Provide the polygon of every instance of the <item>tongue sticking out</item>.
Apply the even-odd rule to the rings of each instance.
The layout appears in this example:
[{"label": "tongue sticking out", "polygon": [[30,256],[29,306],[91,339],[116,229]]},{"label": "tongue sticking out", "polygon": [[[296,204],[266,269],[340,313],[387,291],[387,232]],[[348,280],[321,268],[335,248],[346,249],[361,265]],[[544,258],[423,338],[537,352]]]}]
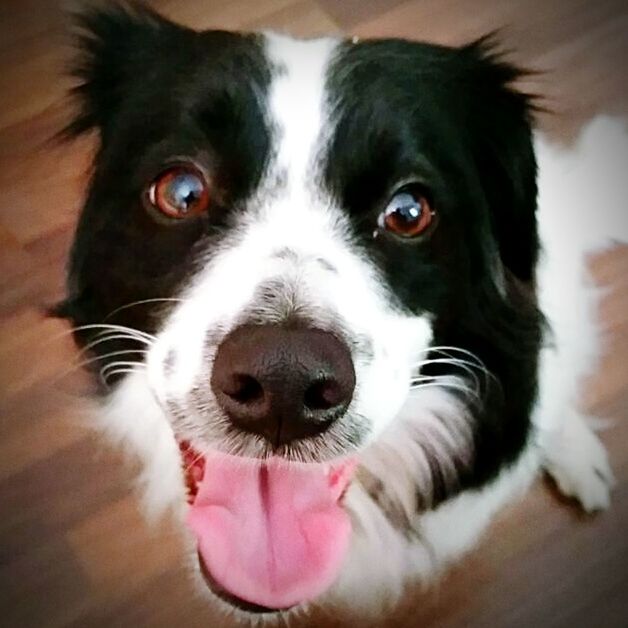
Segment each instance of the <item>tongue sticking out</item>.
[{"label": "tongue sticking out", "polygon": [[348,547],[350,531],[349,517],[338,503],[348,483],[355,464],[347,461],[331,468],[318,464],[303,464],[291,463],[275,458],[262,462],[213,453],[205,458],[205,473],[188,515],[188,524],[197,537],[200,555],[212,578],[229,593],[245,601],[275,609],[286,608],[316,597],[331,585],[338,574]]}]

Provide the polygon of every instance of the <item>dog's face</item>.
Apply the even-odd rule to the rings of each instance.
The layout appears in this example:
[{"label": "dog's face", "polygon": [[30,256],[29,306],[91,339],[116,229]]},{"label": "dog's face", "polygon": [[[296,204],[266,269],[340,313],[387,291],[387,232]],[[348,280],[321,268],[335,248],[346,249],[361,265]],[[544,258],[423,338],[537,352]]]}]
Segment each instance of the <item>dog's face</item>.
[{"label": "dog's face", "polygon": [[[414,423],[400,438],[414,440],[426,464],[409,490],[435,500],[488,479],[523,446],[527,430],[528,396],[519,391],[520,423],[486,452],[486,435],[502,406],[504,377],[528,375],[506,359],[511,331],[520,327],[521,311],[533,311],[525,286],[532,283],[537,248],[534,217],[535,171],[525,98],[507,87],[517,72],[491,56],[480,43],[457,50],[394,40],[366,42],[323,40],[300,42],[277,36],[188,31],[147,12],[132,14],[116,8],[83,15],[82,112],[69,131],[99,130],[101,145],[72,255],[69,298],[61,309],[77,327],[77,339],[95,354],[105,393],[118,403],[147,387],[171,441],[180,445],[186,471],[160,470],[176,478],[172,498],[191,502],[188,522],[196,537],[203,574],[224,599],[246,608],[286,608],[318,596],[335,581],[350,543],[350,526],[341,499],[360,473],[373,474],[361,461],[406,416]],[[151,449],[151,433],[142,436],[144,457]]]}]

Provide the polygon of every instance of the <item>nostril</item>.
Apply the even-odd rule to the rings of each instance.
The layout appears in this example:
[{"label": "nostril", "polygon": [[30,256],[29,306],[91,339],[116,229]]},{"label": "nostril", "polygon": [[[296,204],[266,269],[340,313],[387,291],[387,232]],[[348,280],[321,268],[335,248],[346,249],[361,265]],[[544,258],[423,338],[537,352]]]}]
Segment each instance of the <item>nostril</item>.
[{"label": "nostril", "polygon": [[306,390],[304,394],[304,404],[307,409],[312,410],[327,410],[335,407],[346,401],[345,396],[338,382],[332,379],[324,379],[311,384]]},{"label": "nostril", "polygon": [[250,375],[242,374],[236,374],[231,377],[228,385],[223,387],[223,392],[234,400],[241,403],[253,403],[263,398],[264,394],[263,388],[259,381]]}]

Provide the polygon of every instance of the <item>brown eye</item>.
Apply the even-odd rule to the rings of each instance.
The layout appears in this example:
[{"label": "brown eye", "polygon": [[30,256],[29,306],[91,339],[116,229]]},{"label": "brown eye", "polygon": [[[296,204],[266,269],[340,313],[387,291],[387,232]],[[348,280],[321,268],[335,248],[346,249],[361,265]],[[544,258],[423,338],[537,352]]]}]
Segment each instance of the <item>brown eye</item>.
[{"label": "brown eye", "polygon": [[192,165],[176,165],[162,172],[153,182],[148,190],[148,199],[151,205],[170,218],[181,219],[202,214],[208,207],[210,199],[209,188],[206,178],[202,172]]},{"label": "brown eye", "polygon": [[426,196],[419,189],[405,188],[396,193],[390,200],[386,208],[379,218],[379,227],[400,237],[410,239],[425,233],[433,222],[435,214]]}]

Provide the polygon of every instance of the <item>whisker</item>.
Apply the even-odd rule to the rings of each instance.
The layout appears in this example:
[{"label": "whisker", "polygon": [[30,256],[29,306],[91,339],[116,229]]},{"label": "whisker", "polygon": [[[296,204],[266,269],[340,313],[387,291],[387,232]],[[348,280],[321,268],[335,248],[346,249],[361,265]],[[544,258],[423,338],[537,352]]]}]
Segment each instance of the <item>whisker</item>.
[{"label": "whisker", "polygon": [[426,363],[429,363],[435,360],[440,360],[444,361],[449,360],[454,361],[457,363],[466,365],[471,368],[478,370],[483,370],[485,367],[480,363],[476,361],[467,360],[462,358],[457,357],[448,353],[444,351],[439,351],[438,354],[445,356],[444,358],[435,357],[427,359],[420,363],[419,362],[419,366]]},{"label": "whisker", "polygon": [[[470,351],[459,347],[444,345],[426,348],[422,353],[426,353],[433,352],[445,356],[453,361],[456,360],[456,364],[462,368],[466,367],[482,373],[485,387],[484,390],[488,390],[490,380],[499,383],[495,375],[488,370],[481,359],[476,355]],[[415,365],[415,369],[420,369],[422,365],[430,362],[430,360],[424,360]],[[467,358],[467,361],[454,356],[461,355]],[[480,389],[478,380],[475,385]]]},{"label": "whisker", "polygon": [[480,365],[484,366],[484,365],[481,359],[471,351],[458,347],[454,346],[442,345],[436,345],[438,346],[429,347],[423,350],[422,353],[428,353],[432,351],[440,352],[443,351],[451,351],[464,354],[471,358]]},{"label": "whisker", "polygon": [[49,344],[74,333],[78,331],[82,331],[92,329],[101,329],[113,331],[124,332],[146,338],[150,340],[156,340],[155,336],[130,327],[119,325],[103,324],[92,324],[69,328],[50,337],[46,341],[43,346],[47,346]]},{"label": "whisker", "polygon": [[116,314],[121,311],[144,304],[158,302],[183,302],[183,299],[177,298],[152,298],[148,299],[140,300],[126,304],[115,309],[104,318],[104,322],[108,320]]},{"label": "whisker", "polygon": [[479,357],[472,353],[466,350],[452,347],[443,347],[438,349],[438,352],[444,355],[449,355],[449,357],[454,357],[446,352],[454,350],[454,354],[456,352],[461,353],[470,357],[474,359],[474,364],[469,363],[469,366],[473,366],[478,369],[481,370],[485,377],[488,386],[488,379],[496,380],[495,375],[488,370],[483,362]]},{"label": "whisker", "polygon": [[438,378],[434,376],[430,376],[424,375],[422,376],[413,377],[410,379],[410,383],[416,383],[424,381],[433,381],[437,379]]},{"label": "whisker", "polygon": [[462,369],[473,379],[476,389],[480,390],[480,382],[477,376],[471,367],[477,365],[474,365],[465,360],[454,358],[437,358],[426,360],[420,365],[423,366],[433,364],[449,364],[458,366]]},{"label": "whisker", "polygon": [[103,381],[107,387],[111,388],[111,387],[108,381],[111,378],[117,375],[124,374],[133,374],[138,372],[138,370],[133,368],[118,368],[120,369],[113,370],[107,373],[107,374]]},{"label": "whisker", "polygon": [[72,332],[93,330],[97,329],[115,331],[128,333],[129,335],[136,336],[150,340],[156,340],[156,336],[133,328],[121,325],[101,323],[89,324],[73,328]]},{"label": "whisker", "polygon": [[[127,340],[141,343],[150,347],[154,341],[139,335],[150,336],[150,335],[132,328],[121,326],[113,326],[105,325],[103,330],[97,333],[95,339],[90,342],[79,350],[77,356],[79,358],[83,356],[96,346],[107,341],[122,340]],[[71,330],[65,334],[73,332]]]},{"label": "whisker", "polygon": [[79,357],[98,345],[108,341],[121,340],[127,340],[144,343],[148,347],[152,346],[152,342],[124,334],[119,334],[116,332],[104,332],[104,334],[99,336],[93,341],[89,343],[79,351]]},{"label": "whisker", "polygon": [[119,355],[135,353],[148,354],[148,350],[138,349],[130,349],[128,350],[120,350],[111,352],[100,356],[96,356],[86,360],[81,361],[73,365],[64,371],[59,376],[59,378],[63,378],[69,374],[87,366],[92,363],[110,358]]},{"label": "whisker", "polygon": [[117,361],[106,365],[101,368],[99,372],[101,380],[107,384],[107,379],[111,376],[111,372],[115,371],[120,368],[132,368],[136,372],[142,369],[146,368],[144,364],[132,361]]},{"label": "whisker", "polygon": [[450,388],[464,393],[473,397],[478,401],[480,401],[480,397],[478,393],[458,382],[447,381],[441,381],[436,377],[434,382],[421,383],[415,386],[411,386],[409,393],[412,394],[426,388]]},{"label": "whisker", "polygon": [[[476,355],[468,350],[453,346],[439,346],[431,347],[423,351],[423,353],[428,353],[432,352],[457,359],[462,359],[455,356],[456,354],[460,354],[471,360],[467,363],[474,368],[477,368],[486,372],[486,373],[490,373],[481,359]],[[421,361],[414,366],[420,366]]]}]

